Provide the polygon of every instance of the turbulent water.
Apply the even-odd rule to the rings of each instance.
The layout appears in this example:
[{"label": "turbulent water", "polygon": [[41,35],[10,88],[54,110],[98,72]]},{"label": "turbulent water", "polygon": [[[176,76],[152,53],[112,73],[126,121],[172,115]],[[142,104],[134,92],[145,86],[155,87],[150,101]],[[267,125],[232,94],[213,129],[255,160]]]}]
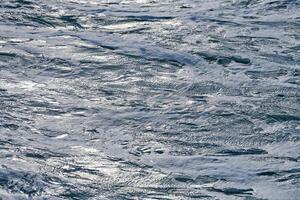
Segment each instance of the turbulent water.
[{"label": "turbulent water", "polygon": [[0,0],[0,200],[46,199],[76,199],[80,200],[113,199],[235,199],[256,200],[260,199],[295,200],[300,197],[300,1],[295,0],[69,0]]}]

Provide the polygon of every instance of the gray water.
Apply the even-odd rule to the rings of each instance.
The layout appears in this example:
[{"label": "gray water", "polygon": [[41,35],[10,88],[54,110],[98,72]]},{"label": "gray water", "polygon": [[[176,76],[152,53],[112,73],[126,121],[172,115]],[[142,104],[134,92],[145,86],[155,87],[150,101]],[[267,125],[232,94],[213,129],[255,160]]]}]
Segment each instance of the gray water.
[{"label": "gray water", "polygon": [[295,200],[300,199],[300,1],[295,0],[126,0],[0,0],[0,200],[47,199],[92,199],[233,199],[256,200],[260,199]]}]

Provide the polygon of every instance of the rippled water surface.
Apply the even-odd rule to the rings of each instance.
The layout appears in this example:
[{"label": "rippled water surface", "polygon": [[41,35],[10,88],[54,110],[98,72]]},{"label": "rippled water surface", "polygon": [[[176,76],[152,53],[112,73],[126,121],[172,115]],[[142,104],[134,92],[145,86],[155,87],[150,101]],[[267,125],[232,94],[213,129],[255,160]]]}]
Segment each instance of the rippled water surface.
[{"label": "rippled water surface", "polygon": [[0,0],[0,200],[47,199],[93,199],[235,199],[256,200],[260,199],[297,200],[300,196],[300,1],[295,0],[69,0]]}]

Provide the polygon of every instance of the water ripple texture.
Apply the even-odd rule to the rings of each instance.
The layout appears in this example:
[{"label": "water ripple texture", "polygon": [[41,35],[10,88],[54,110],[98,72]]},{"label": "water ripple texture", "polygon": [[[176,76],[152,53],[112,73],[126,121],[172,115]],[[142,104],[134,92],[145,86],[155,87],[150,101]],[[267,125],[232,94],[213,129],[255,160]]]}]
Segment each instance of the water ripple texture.
[{"label": "water ripple texture", "polygon": [[300,196],[300,2],[296,0],[161,0],[0,0],[0,200],[52,200],[72,199],[81,200],[162,199],[179,200],[184,199],[297,200]]}]

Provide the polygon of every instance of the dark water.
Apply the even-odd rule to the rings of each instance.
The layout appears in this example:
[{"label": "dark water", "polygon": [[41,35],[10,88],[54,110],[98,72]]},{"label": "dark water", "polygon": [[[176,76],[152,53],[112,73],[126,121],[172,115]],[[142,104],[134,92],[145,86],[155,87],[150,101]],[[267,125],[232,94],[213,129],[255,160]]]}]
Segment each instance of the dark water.
[{"label": "dark water", "polygon": [[295,200],[300,199],[300,0],[162,0],[0,0],[0,200],[18,199],[80,199],[236,199],[255,200],[262,199]]}]

